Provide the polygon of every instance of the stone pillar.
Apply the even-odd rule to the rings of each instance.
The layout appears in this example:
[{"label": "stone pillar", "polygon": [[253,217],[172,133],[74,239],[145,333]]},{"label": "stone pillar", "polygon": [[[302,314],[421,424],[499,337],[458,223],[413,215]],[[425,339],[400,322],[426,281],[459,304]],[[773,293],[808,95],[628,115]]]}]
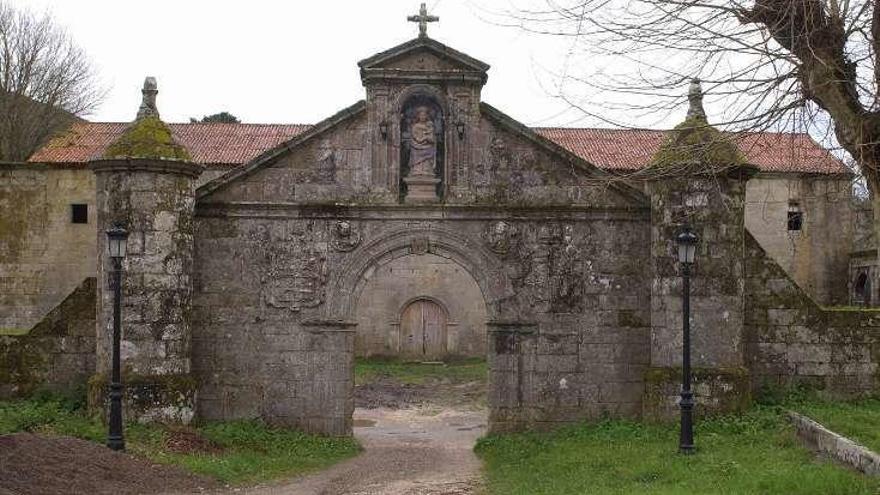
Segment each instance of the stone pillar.
[{"label": "stone pillar", "polygon": [[649,182],[652,216],[651,256],[652,260],[651,366],[645,375],[646,393],[643,403],[643,412],[646,419],[670,419],[678,416],[677,404],[681,380],[682,338],[682,279],[675,238],[686,223],[699,238],[691,282],[691,319],[692,363],[698,414],[737,411],[746,407],[750,401],[748,372],[744,366],[743,345],[744,277],[744,203],[746,182],[755,170],[747,166],[734,166],[718,172],[687,174],[660,174]]},{"label": "stone pillar", "polygon": [[196,384],[190,372],[191,318],[193,247],[193,223],[195,181],[203,167],[185,161],[157,158],[115,158],[92,161],[91,167],[96,175],[98,243],[97,354],[97,375],[90,381],[90,406],[98,408],[103,404],[110,364],[110,346],[113,292],[108,285],[111,269],[105,232],[114,223],[121,222],[129,232],[127,255],[124,261],[123,283],[121,356],[125,394],[125,414],[128,419],[188,422],[194,415]]}]

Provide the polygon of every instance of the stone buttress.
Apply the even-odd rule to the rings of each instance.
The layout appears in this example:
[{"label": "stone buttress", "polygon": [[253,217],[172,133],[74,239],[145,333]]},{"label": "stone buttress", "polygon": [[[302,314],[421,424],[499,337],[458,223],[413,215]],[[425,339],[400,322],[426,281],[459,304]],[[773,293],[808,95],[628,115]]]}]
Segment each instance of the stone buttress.
[{"label": "stone buttress", "polygon": [[743,351],[744,271],[744,199],[746,182],[754,172],[728,138],[708,124],[702,106],[702,95],[699,82],[694,80],[691,87],[690,108],[686,120],[675,128],[653,159],[646,173],[651,203],[651,263],[652,267],[651,350],[650,367],[645,375],[645,395],[643,401],[643,414],[646,419],[670,419],[678,415],[677,403],[681,384],[682,336],[682,279],[675,241],[677,234],[688,224],[699,238],[691,281],[691,330],[693,379],[698,414],[744,410],[750,400],[748,371],[745,367]]},{"label": "stone buttress", "polygon": [[175,142],[168,127],[160,119],[155,105],[156,85],[154,78],[147,78],[143,91],[144,98],[136,119],[100,158],[89,163],[96,176],[98,249],[97,346],[97,373],[90,382],[90,407],[103,409],[110,364],[113,292],[108,284],[112,268],[107,251],[106,230],[116,223],[122,224],[129,232],[127,254],[123,266],[121,357],[125,398],[125,414],[128,419],[188,422],[193,416],[197,385],[191,374],[191,322],[194,186],[203,167],[190,162],[188,152]]}]

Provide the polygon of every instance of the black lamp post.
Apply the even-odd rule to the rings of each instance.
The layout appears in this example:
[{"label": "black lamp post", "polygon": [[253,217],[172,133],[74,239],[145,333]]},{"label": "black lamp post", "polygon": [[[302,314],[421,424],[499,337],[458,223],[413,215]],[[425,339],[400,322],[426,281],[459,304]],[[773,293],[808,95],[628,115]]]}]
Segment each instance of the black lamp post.
[{"label": "black lamp post", "polygon": [[126,254],[126,248],[128,233],[122,225],[116,223],[112,228],[106,231],[109,255],[111,259],[113,268],[111,284],[114,292],[113,311],[112,362],[110,389],[110,400],[109,431],[107,441],[107,445],[110,449],[120,451],[125,450],[122,417],[122,387],[120,365],[121,312],[121,299],[122,261]]},{"label": "black lamp post", "polygon": [[685,454],[690,454],[694,452],[693,420],[694,398],[691,387],[690,326],[690,271],[695,257],[696,245],[699,239],[686,225],[677,236],[676,241],[678,248],[678,259],[682,266],[683,286],[683,332],[682,383],[680,403],[681,417],[680,444],[680,453]]}]

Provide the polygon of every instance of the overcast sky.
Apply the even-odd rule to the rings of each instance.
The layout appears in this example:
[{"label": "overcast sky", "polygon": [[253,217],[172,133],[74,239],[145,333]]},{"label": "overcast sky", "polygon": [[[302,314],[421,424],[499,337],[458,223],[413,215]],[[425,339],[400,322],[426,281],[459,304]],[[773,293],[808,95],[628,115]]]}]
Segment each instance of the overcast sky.
[{"label": "overcast sky", "polygon": [[[131,121],[140,102],[140,88],[145,75],[157,76],[160,91],[158,102],[164,121],[175,122],[227,110],[248,123],[315,123],[364,97],[356,62],[417,36],[417,25],[406,21],[406,16],[418,12],[419,0],[298,1],[156,0],[145,2],[122,0],[9,0],[13,5],[52,13],[58,24],[65,26],[93,59],[110,93],[100,109],[87,119],[97,121]],[[536,36],[486,21],[490,14],[509,7],[505,0],[427,0],[429,11],[440,17],[440,22],[429,24],[429,36],[492,65],[482,99],[529,125],[591,126],[601,123],[587,120],[554,97],[552,72],[565,63],[562,56],[568,48],[562,39]]]}]

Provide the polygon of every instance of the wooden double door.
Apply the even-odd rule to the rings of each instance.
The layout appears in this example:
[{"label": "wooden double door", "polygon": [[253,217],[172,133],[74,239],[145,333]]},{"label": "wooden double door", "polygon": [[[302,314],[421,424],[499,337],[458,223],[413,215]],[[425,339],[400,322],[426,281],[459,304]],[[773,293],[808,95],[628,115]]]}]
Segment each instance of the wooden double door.
[{"label": "wooden double door", "polygon": [[400,326],[400,345],[401,355],[405,357],[424,359],[436,359],[441,358],[447,353],[447,315],[444,309],[434,301],[427,299],[419,299],[412,302],[405,307],[401,315]]}]

